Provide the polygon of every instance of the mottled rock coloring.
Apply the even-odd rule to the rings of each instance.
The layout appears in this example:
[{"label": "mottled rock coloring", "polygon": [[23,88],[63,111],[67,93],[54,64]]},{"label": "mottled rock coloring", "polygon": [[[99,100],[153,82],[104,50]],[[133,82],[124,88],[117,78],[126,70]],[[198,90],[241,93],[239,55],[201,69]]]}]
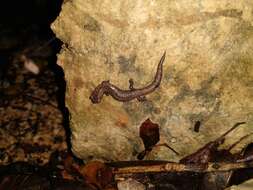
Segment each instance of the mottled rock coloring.
[{"label": "mottled rock coloring", "polygon": [[[146,159],[165,159],[175,161],[186,155],[195,151],[208,142],[215,139],[237,122],[248,122],[245,126],[237,129],[227,137],[225,145],[233,142],[252,131],[253,123],[253,1],[244,0],[240,1],[225,0],[221,1],[207,0],[198,1],[192,0],[158,1],[148,0],[105,0],[101,1],[83,0],[66,1],[63,4],[61,13],[52,26],[57,37],[62,40],[64,44],[62,50],[58,56],[58,63],[64,70],[67,83],[66,104],[71,114],[72,150],[79,157],[85,160],[97,159],[104,160],[135,160],[138,153],[143,149],[143,145],[138,135],[140,124],[149,118],[160,126],[160,142],[170,144],[173,137],[173,148],[179,152],[180,157],[165,148],[157,148],[148,155]],[[141,102],[135,100],[128,102],[119,102],[109,96],[105,98],[98,104],[92,104],[89,97],[96,85],[103,81],[108,80],[122,89],[128,89],[129,85],[128,81],[131,77],[135,82],[135,88],[142,87],[152,81],[159,60],[165,49],[167,53],[163,68],[163,77],[159,88],[147,96],[147,101]],[[251,135],[233,150],[240,150],[244,144],[252,140]],[[195,121],[201,121],[201,127],[197,134],[194,130]]]}]

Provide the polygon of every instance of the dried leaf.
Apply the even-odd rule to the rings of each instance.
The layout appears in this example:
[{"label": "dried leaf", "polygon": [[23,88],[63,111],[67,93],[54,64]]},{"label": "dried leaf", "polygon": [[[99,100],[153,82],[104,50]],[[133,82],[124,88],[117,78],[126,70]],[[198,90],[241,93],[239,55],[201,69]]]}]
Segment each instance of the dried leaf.
[{"label": "dried leaf", "polygon": [[[223,144],[225,140],[225,136],[232,131],[242,124],[245,124],[245,122],[241,122],[237,123],[231,128],[215,140],[208,143],[201,148],[196,151],[196,152],[185,157],[180,160],[180,163],[186,163],[184,164],[190,163],[203,164],[207,164],[208,162],[217,161],[221,161],[222,158],[224,158],[220,155],[226,155],[224,154],[231,155],[228,151],[223,151],[225,150],[219,151],[218,149],[219,145]],[[217,160],[217,158],[219,159],[221,160]]]},{"label": "dried leaf", "polygon": [[113,182],[113,174],[111,168],[107,166],[103,163],[98,161],[93,161],[88,163],[81,169],[81,173],[88,184],[90,184],[90,185],[100,189],[105,189],[106,187],[107,186]]},{"label": "dried leaf", "polygon": [[159,129],[159,125],[154,123],[148,118],[148,119],[144,121],[141,125],[139,132],[139,136],[140,136],[143,142],[145,149],[145,150],[141,152],[137,155],[137,159],[142,160],[146,155],[146,154],[150,152],[155,145],[159,142],[160,138]]},{"label": "dried leaf", "polygon": [[142,160],[153,148],[161,146],[168,148],[176,154],[178,155],[180,154],[176,151],[166,143],[158,144],[157,143],[159,142],[160,138],[159,129],[159,125],[155,123],[154,123],[148,118],[147,120],[143,122],[140,128],[139,134],[143,142],[145,149],[145,150],[141,152],[137,155],[137,159]]},{"label": "dried leaf", "polygon": [[157,144],[159,142],[160,138],[159,129],[159,125],[155,123],[154,123],[148,118],[147,120],[143,122],[140,128],[139,134],[143,142],[146,151],[147,150],[151,150],[153,146]]}]

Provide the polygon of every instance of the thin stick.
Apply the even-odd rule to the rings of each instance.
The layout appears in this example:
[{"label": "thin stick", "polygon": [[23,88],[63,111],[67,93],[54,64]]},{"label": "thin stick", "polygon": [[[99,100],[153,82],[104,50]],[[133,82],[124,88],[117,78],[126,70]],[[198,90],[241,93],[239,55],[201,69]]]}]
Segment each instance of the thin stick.
[{"label": "thin stick", "polygon": [[253,159],[253,155],[249,155],[251,156],[248,156],[244,158],[236,160],[236,162],[243,162],[252,161]]},{"label": "thin stick", "polygon": [[253,134],[253,133],[249,133],[251,134],[248,134],[242,137],[228,148],[227,150],[230,151],[243,140],[247,138],[251,135]]},{"label": "thin stick", "polygon": [[114,169],[113,172],[115,174],[126,174],[143,173],[147,173],[168,172],[196,172],[200,173],[207,172],[218,172],[235,170],[245,168],[249,168],[253,167],[253,161],[251,162],[230,163],[224,162],[218,163],[198,164],[189,164],[173,163],[171,162],[163,164],[143,166],[134,166],[119,168]]},{"label": "thin stick", "polygon": [[31,52],[33,54],[38,52],[47,46],[52,42],[57,39],[55,38],[57,37],[53,37],[47,41],[36,49]]},{"label": "thin stick", "polygon": [[163,146],[168,148],[172,151],[177,155],[178,155],[180,154],[166,143],[161,143],[163,144],[158,144],[153,147]]},{"label": "thin stick", "polygon": [[231,132],[240,125],[247,123],[245,122],[239,122],[237,123],[230,129],[222,135],[216,140],[214,141],[218,141],[222,139],[228,134]]}]

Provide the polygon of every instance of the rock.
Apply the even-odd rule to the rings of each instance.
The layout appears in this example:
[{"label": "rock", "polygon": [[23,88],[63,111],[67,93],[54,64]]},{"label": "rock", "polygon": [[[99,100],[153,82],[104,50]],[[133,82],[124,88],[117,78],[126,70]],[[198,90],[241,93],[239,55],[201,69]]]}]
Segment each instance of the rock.
[{"label": "rock", "polygon": [[251,179],[249,180],[247,180],[247,181],[243,183],[238,185],[234,185],[225,189],[226,190],[251,190],[253,186],[253,180]]},{"label": "rock", "polygon": [[[236,141],[251,131],[253,126],[253,24],[253,1],[232,1],[228,0],[220,1],[207,0],[203,1],[187,0],[172,1],[120,0],[93,1],[87,0],[65,0],[60,15],[51,26],[59,39],[63,41],[64,45],[58,57],[58,63],[64,70],[67,83],[66,104],[71,114],[72,150],[79,157],[85,160],[98,159],[107,161],[116,160],[135,160],[138,153],[144,149],[138,133],[140,125],[148,118],[160,125],[160,142],[170,144],[182,156],[178,156],[164,147],[157,148],[148,155],[147,159],[163,159],[175,161],[188,154],[194,152],[209,141],[214,139],[237,123],[246,120],[247,124],[239,128],[228,136],[226,146]],[[141,102],[134,100],[127,102],[118,102],[110,96],[104,96],[100,104],[92,104],[89,98],[94,88],[104,80],[108,80],[120,88],[127,90],[129,86],[128,79],[133,78],[135,88],[143,87],[153,80],[158,63],[165,49],[167,53],[164,64],[162,81],[158,89],[146,96],[147,101]],[[252,135],[232,150],[237,151],[252,140]],[[194,131],[194,125],[196,121],[200,121],[199,133]]]},{"label": "rock", "polygon": [[118,190],[143,190],[147,189],[144,187],[146,186],[141,183],[133,179],[126,179],[128,180],[118,182],[117,186]]}]

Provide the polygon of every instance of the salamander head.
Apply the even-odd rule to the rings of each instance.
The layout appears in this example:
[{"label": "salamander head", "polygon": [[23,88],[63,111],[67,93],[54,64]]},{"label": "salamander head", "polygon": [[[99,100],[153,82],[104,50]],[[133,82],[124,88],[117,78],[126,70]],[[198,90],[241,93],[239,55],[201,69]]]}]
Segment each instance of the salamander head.
[{"label": "salamander head", "polygon": [[95,93],[95,89],[90,96],[89,98],[93,104],[97,104],[101,102],[101,99],[99,99],[96,92]]},{"label": "salamander head", "polygon": [[92,92],[89,98],[93,104],[97,104],[101,102],[103,95],[104,95],[107,88],[107,86],[109,83],[109,81],[104,81],[96,87]]}]

